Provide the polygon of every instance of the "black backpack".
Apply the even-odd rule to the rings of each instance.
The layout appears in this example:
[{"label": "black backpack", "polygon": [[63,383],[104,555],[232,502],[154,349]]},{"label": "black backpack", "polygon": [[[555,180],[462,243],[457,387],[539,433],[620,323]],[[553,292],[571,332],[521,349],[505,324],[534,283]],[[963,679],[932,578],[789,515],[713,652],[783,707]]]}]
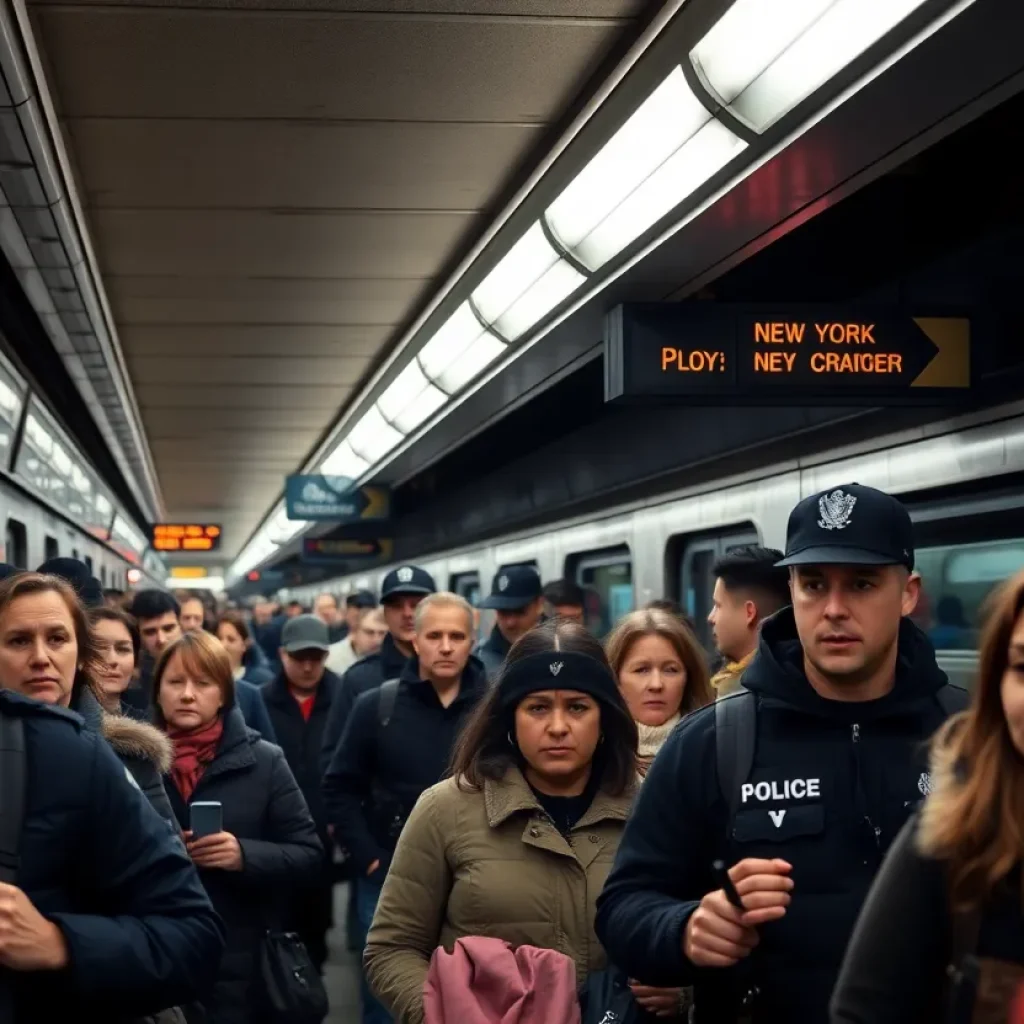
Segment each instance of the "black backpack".
[{"label": "black backpack", "polygon": [[400,678],[393,678],[382,683],[378,690],[378,720],[380,728],[383,729],[387,727],[394,711],[400,684]]},{"label": "black backpack", "polygon": [[[742,785],[747,781],[753,766],[756,745],[758,697],[754,692],[744,689],[719,699],[715,703],[716,763],[720,790],[729,810],[729,829],[731,834],[732,822],[738,810]],[[966,689],[947,683],[936,692],[935,698],[947,717],[967,708],[970,696]]]}]

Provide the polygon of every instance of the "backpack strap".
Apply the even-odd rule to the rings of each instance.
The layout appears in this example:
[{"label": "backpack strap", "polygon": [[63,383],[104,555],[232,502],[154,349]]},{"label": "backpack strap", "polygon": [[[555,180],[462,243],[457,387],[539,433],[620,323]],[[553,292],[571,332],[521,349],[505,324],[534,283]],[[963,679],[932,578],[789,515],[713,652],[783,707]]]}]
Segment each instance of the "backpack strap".
[{"label": "backpack strap", "polygon": [[947,683],[936,692],[936,700],[947,717],[967,709],[970,702],[970,692],[962,687]]},{"label": "backpack strap", "polygon": [[715,704],[716,765],[720,790],[729,810],[728,834],[731,839],[733,821],[740,805],[741,788],[749,776],[753,766],[756,741],[757,719],[757,697],[752,691],[744,690],[718,699]]},{"label": "backpack strap", "polygon": [[378,691],[378,722],[382,729],[387,727],[393,714],[397,698],[400,682],[400,678],[393,678],[382,683]]},{"label": "backpack strap", "polygon": [[8,713],[0,713],[0,807],[0,881],[9,884],[16,884],[20,860],[20,851],[25,809],[25,794],[27,782],[24,726],[21,716]]}]

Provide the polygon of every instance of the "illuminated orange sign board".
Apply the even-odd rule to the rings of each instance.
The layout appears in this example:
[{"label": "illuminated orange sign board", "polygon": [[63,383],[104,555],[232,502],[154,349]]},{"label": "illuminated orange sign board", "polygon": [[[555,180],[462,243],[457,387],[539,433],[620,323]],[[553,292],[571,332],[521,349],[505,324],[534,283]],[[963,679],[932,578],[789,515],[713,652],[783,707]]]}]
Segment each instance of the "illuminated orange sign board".
[{"label": "illuminated orange sign board", "polygon": [[195,579],[206,578],[209,574],[207,569],[203,567],[183,566],[174,566],[169,569],[169,577],[176,579]]},{"label": "illuminated orange sign board", "polygon": [[605,339],[606,400],[682,397],[722,404],[770,404],[774,401],[840,404],[941,404],[969,393],[972,381],[970,321],[955,317],[916,317],[891,311],[874,313],[809,307],[782,312],[702,303],[621,305],[607,317]]},{"label": "illuminated orange sign board", "polygon": [[212,524],[157,524],[153,526],[151,542],[154,550],[166,552],[206,552],[215,550],[220,546],[221,526]]}]

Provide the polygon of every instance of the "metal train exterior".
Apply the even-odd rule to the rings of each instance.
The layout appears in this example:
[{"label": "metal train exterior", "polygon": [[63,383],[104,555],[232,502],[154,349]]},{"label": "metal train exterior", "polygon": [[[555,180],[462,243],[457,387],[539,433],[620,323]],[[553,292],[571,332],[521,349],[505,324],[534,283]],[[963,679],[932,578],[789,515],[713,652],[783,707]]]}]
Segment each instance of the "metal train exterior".
[{"label": "metal train exterior", "polygon": [[[532,561],[545,581],[566,576],[591,584],[602,567],[619,565],[620,578],[628,577],[633,607],[665,596],[679,601],[700,624],[709,607],[713,559],[735,544],[756,542],[783,549],[789,512],[801,498],[831,486],[855,481],[897,494],[912,510],[919,551],[924,540],[930,545],[929,564],[951,565],[958,552],[997,542],[1006,550],[984,550],[987,563],[1002,563],[1006,577],[1024,562],[1024,401],[949,419],[797,460],[767,462],[762,470],[661,494],[581,520],[567,520],[458,549],[424,555],[419,561],[441,586],[475,598],[502,566]],[[340,597],[358,588],[377,590],[390,565],[368,572],[341,577],[319,586],[283,591],[281,596],[311,602],[317,593],[327,589]],[[975,662],[973,650],[957,647],[939,653],[950,674],[963,679]],[[993,575],[991,567],[973,572]],[[612,611],[625,610],[622,601]]]},{"label": "metal train exterior", "polygon": [[[86,562],[104,587],[123,589],[166,586],[164,580],[144,556],[134,562],[37,498],[5,477],[0,479],[0,518],[5,526],[4,545],[1,559],[22,568],[34,569],[49,558],[57,556],[79,558]],[[136,568],[141,573],[137,582],[129,582],[128,571]]]}]

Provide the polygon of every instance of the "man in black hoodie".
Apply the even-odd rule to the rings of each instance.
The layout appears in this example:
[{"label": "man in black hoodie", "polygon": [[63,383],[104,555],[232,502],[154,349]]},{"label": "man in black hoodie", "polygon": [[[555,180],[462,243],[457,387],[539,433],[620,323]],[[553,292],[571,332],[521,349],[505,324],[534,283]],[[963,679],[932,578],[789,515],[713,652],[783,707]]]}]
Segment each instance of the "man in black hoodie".
[{"label": "man in black hoodie", "polygon": [[[764,622],[757,654],[744,675],[746,691],[691,716],[667,741],[647,776],[598,905],[597,931],[613,962],[641,982],[656,986],[695,985],[696,1021],[827,1024],[829,997],[861,903],[890,843],[929,786],[924,745],[953,707],[966,705],[966,693],[949,687],[926,637],[907,619],[919,599],[910,516],[896,498],[855,483],[812,496],[795,507],[788,523],[786,557],[793,604]],[[743,910],[732,903],[716,863],[723,862]],[[744,714],[751,743],[742,744]]]}]

